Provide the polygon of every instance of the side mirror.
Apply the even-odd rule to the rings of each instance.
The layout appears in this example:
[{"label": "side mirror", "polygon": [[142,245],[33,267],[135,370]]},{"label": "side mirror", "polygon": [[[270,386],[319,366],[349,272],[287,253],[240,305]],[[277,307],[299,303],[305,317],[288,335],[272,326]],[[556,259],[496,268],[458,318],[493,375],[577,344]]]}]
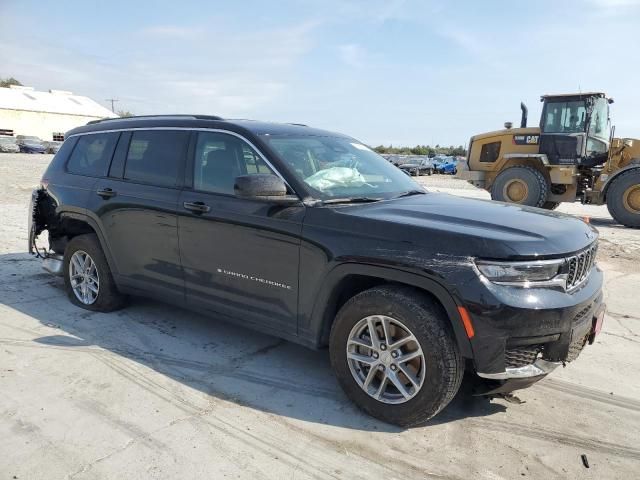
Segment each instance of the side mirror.
[{"label": "side mirror", "polygon": [[235,195],[239,198],[257,200],[278,203],[289,204],[298,203],[300,199],[295,195],[287,195],[287,188],[283,180],[278,176],[271,174],[256,174],[252,175],[244,175],[240,176],[235,179],[234,190]]},{"label": "side mirror", "polygon": [[634,142],[633,139],[627,138],[623,140],[623,145],[625,148],[629,148],[633,147]]}]

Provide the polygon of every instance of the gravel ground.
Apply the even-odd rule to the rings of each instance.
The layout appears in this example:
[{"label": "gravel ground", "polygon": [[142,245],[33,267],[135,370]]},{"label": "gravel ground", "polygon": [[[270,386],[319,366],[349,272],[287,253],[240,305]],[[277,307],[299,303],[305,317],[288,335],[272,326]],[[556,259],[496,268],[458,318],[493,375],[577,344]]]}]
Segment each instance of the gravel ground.
[{"label": "gravel ground", "polygon": [[[468,479],[561,478],[602,479],[636,478],[640,461],[640,383],[637,371],[640,358],[640,330],[637,295],[640,277],[637,271],[640,232],[616,227],[603,207],[561,206],[561,211],[589,217],[603,235],[600,265],[605,270],[608,312],[602,335],[573,364],[518,395],[523,404],[474,397],[464,387],[450,406],[427,426],[408,430],[391,427],[361,414],[342,394],[331,372],[326,351],[316,352],[176,308],[136,298],[127,309],[111,314],[92,313],[73,307],[64,296],[62,280],[42,272],[38,261],[25,254],[28,198],[51,157],[0,154],[0,453],[0,478],[36,479],[165,478],[259,478]],[[420,177],[429,188],[459,195],[487,197],[466,183],[447,177]],[[589,470],[581,463],[581,454],[588,455]]]}]

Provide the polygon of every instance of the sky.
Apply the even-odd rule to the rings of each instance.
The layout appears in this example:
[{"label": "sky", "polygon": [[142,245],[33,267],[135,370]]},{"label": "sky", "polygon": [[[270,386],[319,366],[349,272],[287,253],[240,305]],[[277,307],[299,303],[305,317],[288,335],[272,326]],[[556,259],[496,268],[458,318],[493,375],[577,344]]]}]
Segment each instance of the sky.
[{"label": "sky", "polygon": [[0,0],[0,77],[12,76],[39,90],[68,90],[110,106],[107,98],[117,98],[116,108],[139,114],[195,113],[283,122],[298,122],[351,135],[370,145],[412,146],[418,144],[465,145],[473,134],[499,129],[507,121],[519,124],[521,100],[529,106],[529,125],[539,123],[541,94],[601,90],[613,97],[612,119],[617,135],[640,138],[640,92],[636,88],[640,74],[640,0],[439,1],[419,0],[347,0],[219,1],[215,0],[151,1],[83,1],[61,0],[46,6],[35,0]]}]

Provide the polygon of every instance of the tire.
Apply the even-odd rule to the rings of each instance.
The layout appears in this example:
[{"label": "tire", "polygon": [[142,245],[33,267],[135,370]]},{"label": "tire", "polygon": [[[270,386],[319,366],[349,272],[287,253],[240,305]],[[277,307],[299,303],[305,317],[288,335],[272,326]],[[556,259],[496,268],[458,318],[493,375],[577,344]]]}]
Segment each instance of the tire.
[{"label": "tire", "polygon": [[[527,166],[513,166],[504,170],[496,177],[491,190],[491,197],[494,200],[536,207],[542,207],[547,200],[549,185],[543,174],[534,168]],[[511,193],[514,197],[509,197],[509,189],[515,188]]]},{"label": "tire", "polygon": [[[367,290],[351,298],[338,312],[331,330],[329,349],[332,367],[343,390],[356,405],[371,416],[388,423],[405,427],[420,425],[439,413],[453,398],[459,389],[464,371],[464,363],[454,338],[448,318],[439,304],[414,289],[397,286],[382,286]],[[399,322],[415,338],[396,350],[380,351],[379,355],[370,386],[374,390],[380,386],[381,375],[391,374],[394,369],[391,355],[404,348],[421,349],[422,357],[417,360],[420,366],[414,378],[423,377],[418,389],[412,385],[412,397],[406,398],[396,387],[386,387],[385,392],[390,398],[379,400],[366,391],[356,379],[356,375],[366,376],[363,383],[368,380],[372,367],[355,368],[347,353],[348,347],[370,352],[364,356],[369,362],[377,353],[369,347],[356,346],[349,341],[362,323],[372,316],[383,316],[389,321]],[[402,368],[414,370],[413,364],[405,363]],[[398,333],[401,329],[391,326],[388,331]],[[407,384],[409,378],[398,375],[396,379],[404,378]],[[400,352],[401,357],[408,354],[406,350]],[[354,338],[370,338],[363,334]],[[380,334],[381,341],[386,341],[385,336]],[[401,371],[396,367],[395,371],[400,375]]]},{"label": "tire", "polygon": [[606,198],[607,207],[612,217],[619,223],[627,227],[636,228],[640,228],[640,169],[634,169],[622,173],[613,180],[607,191]]},{"label": "tire", "polygon": [[[63,271],[65,287],[68,297],[73,304],[88,310],[102,312],[110,312],[124,307],[124,297],[119,293],[115,284],[108,264],[97,237],[95,234],[86,234],[74,237],[66,246],[63,261]],[[88,276],[98,278],[98,283],[84,279],[84,283],[91,284],[95,289],[97,286],[97,292],[88,288],[84,289],[88,296],[82,300],[78,295],[83,296],[82,289],[77,295],[72,284],[71,275],[77,272],[78,268],[72,264],[76,252],[80,258],[87,254],[95,267]],[[88,295],[96,295],[93,299]]]},{"label": "tire", "polygon": [[558,202],[552,202],[548,201],[544,203],[541,208],[548,210],[554,210],[561,204]]}]

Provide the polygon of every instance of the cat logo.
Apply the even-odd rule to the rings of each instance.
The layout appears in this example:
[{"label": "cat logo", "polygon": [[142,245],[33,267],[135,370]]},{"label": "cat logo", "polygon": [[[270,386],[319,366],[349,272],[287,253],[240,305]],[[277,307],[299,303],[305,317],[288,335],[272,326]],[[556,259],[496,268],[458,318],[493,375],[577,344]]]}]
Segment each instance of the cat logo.
[{"label": "cat logo", "polygon": [[514,135],[513,139],[513,143],[517,145],[538,145],[539,143],[539,135]]}]

